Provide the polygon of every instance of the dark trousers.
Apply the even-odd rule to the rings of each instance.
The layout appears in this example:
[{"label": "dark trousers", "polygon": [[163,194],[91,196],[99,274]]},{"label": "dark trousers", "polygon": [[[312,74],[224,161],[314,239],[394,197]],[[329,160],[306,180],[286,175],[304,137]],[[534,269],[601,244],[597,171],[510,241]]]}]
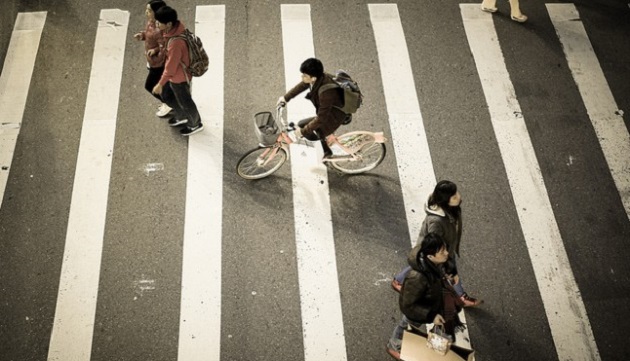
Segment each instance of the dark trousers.
[{"label": "dark trousers", "polygon": [[[332,151],[328,145],[326,139],[324,138],[327,138],[323,136],[316,130],[315,129],[314,134],[304,135],[304,139],[305,138],[309,140],[312,141],[320,140],[325,157],[326,156],[332,155]],[[314,117],[309,117],[311,118],[306,118],[299,121],[298,120],[298,125],[300,128],[304,128],[308,123],[314,119]]]},{"label": "dark trousers", "polygon": [[165,67],[160,67],[158,68],[148,68],[148,74],[145,83],[145,88],[147,91],[161,102],[163,102],[162,97],[158,94],[153,94],[152,91],[156,84],[157,85],[161,77]]},{"label": "dark trousers", "polygon": [[164,86],[162,92],[162,98],[167,105],[173,109],[175,119],[179,120],[186,119],[188,120],[187,125],[190,128],[195,128],[202,122],[196,106],[192,98],[190,85],[186,82],[178,83],[167,82]]}]

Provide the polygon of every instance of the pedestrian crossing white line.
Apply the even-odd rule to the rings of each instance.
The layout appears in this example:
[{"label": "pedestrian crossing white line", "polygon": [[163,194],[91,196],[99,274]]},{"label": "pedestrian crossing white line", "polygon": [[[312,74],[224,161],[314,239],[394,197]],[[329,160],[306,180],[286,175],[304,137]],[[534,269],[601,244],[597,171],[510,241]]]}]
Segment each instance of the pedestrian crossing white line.
[{"label": "pedestrian crossing white line", "polygon": [[600,358],[587,314],[568,259],[552,209],[532,144],[505,63],[491,15],[480,11],[478,4],[460,4],[461,13],[470,48],[474,57],[479,76],[489,109],[490,116],[504,164],[515,205],[529,253],[559,359],[564,360],[599,360]]},{"label": "pedestrian crossing white line", "polygon": [[48,356],[48,361],[81,361],[90,359],[96,304],[97,299],[112,157],[115,133],[129,12],[116,9],[101,10],[96,38],[78,156],[72,194],[59,288],[54,321]]},{"label": "pedestrian crossing white line", "polygon": [[202,39],[211,65],[206,74],[193,80],[193,96],[199,111],[204,127],[203,131],[189,137],[187,181],[182,270],[182,281],[178,360],[187,361],[220,361],[222,248],[223,178],[224,69],[225,5],[213,6],[197,6],[194,32]]},{"label": "pedestrian crossing white line", "polygon": [[[396,4],[369,4],[369,8],[379,61],[392,138],[398,164],[400,181],[406,208],[407,221],[411,238],[411,247],[415,246],[421,225],[425,217],[424,206],[428,196],[434,189],[436,180],[414,81],[409,54],[402,25]],[[457,338],[457,345],[471,349],[469,333],[466,328]],[[464,310],[458,314],[461,321],[466,323]]]},{"label": "pedestrian crossing white line", "polygon": [[568,64],[596,133],[613,179],[619,193],[628,218],[630,219],[630,136],[618,108],[587,34],[575,5],[571,4],[546,4],[547,9],[563,48]]},{"label": "pedestrian crossing white line", "polygon": [[410,241],[414,246],[425,216],[424,208],[428,195],[432,192],[436,182],[431,156],[418,99],[408,51],[404,33],[396,4],[369,4],[369,10],[376,43],[392,138],[392,142],[396,155],[399,175],[408,223]]},{"label": "pedestrian crossing white line", "polygon": [[36,57],[39,47],[42,31],[46,20],[47,12],[32,12],[30,13],[18,13],[10,41],[0,79],[0,114],[2,114],[2,121],[0,125],[0,207],[1,209],[15,148],[22,121]]},{"label": "pedestrian crossing white line", "polygon": [[[90,360],[91,351],[117,112],[129,13],[121,10],[102,10],[98,26],[68,223],[60,282],[48,360]],[[588,318],[567,257],[526,127],[514,92],[490,15],[480,11],[477,4],[460,4],[461,12],[471,50],[474,56],[516,207],[532,262],[559,359],[601,360]],[[206,130],[189,138],[186,210],[182,272],[182,285],[178,360],[219,360],[221,340],[221,298],[223,191],[223,161],[225,6],[197,6],[196,33],[202,38],[210,56],[211,66],[207,74],[194,80],[193,92]],[[327,174],[315,148],[293,145],[291,156],[299,285],[301,301],[305,360],[347,360],[346,345],[339,288]],[[424,216],[423,206],[436,181],[403,30],[396,4],[369,4],[385,97],[407,217],[410,239],[414,242]],[[613,113],[617,107],[576,9],[572,4],[546,4],[574,78],[592,121],[627,214],[630,219],[630,141],[621,115]],[[0,208],[4,193],[46,15],[39,13],[19,13],[0,78],[0,113],[4,114],[0,130]],[[286,88],[291,88],[300,78],[299,63],[315,54],[309,5],[285,5],[281,6]],[[290,102],[289,117],[292,122],[314,114],[312,105],[301,96]]]},{"label": "pedestrian crossing white line", "polygon": [[[295,233],[305,361],[343,361],[347,360],[343,321],[338,279],[328,183],[326,168],[320,161],[321,156],[315,149],[294,143],[290,147],[292,177]],[[290,5],[282,4],[281,9],[286,89],[292,88],[300,79],[299,67],[304,60],[314,56],[313,36],[310,14],[310,5]],[[297,97],[290,102],[289,121],[295,121],[313,115],[313,107],[303,97]]]}]

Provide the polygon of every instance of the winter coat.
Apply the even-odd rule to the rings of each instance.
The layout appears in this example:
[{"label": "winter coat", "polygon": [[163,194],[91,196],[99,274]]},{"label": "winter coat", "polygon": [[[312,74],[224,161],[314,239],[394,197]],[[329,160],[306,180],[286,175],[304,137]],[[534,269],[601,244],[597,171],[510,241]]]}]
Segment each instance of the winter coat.
[{"label": "winter coat", "polygon": [[182,22],[178,22],[168,33],[164,33],[164,37],[167,45],[165,68],[159,83],[163,87],[169,81],[176,84],[186,82],[192,78],[192,74],[187,71],[184,67],[185,64],[186,68],[190,63],[187,42],[183,39],[170,39],[183,33],[186,28]]},{"label": "winter coat", "polygon": [[416,244],[420,244],[423,238],[429,233],[433,233],[437,234],[443,238],[447,246],[447,250],[449,253],[449,260],[445,266],[447,273],[453,275],[457,274],[455,255],[459,256],[460,243],[462,232],[462,222],[461,211],[458,219],[446,213],[441,207],[436,205],[432,206],[425,205],[426,217],[422,225]]},{"label": "winter coat", "polygon": [[[316,109],[316,117],[305,126],[302,130],[302,134],[307,137],[312,136],[316,130],[319,136],[325,137],[331,134],[341,126],[346,117],[345,113],[338,108],[343,107],[343,95],[338,87],[325,90],[319,95],[319,89],[322,85],[335,83],[330,74],[325,74],[314,83],[310,91],[305,97],[311,100]],[[300,82],[283,96],[287,102],[309,88],[310,84]]]},{"label": "winter coat", "polygon": [[444,302],[441,265],[437,265],[432,262],[421,257],[420,252],[420,246],[416,246],[411,251],[408,258],[409,264],[412,268],[403,281],[403,286],[399,298],[399,305],[402,313],[410,320],[417,323],[432,323],[436,315],[443,313]]},{"label": "winter coat", "polygon": [[[159,68],[164,66],[166,51],[164,47],[165,41],[162,33],[156,25],[156,21],[147,21],[147,23],[144,31],[140,32],[141,38],[144,42],[145,48],[145,54],[149,67],[154,68]],[[154,52],[153,56],[149,56],[149,50],[153,50]]]}]

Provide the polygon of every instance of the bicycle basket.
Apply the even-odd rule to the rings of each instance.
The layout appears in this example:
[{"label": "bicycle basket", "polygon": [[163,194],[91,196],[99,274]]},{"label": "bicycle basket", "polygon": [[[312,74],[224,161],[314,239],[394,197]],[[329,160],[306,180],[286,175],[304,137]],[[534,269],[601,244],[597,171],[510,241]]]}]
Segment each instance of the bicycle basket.
[{"label": "bicycle basket", "polygon": [[255,113],[254,118],[255,132],[259,142],[265,145],[271,145],[275,143],[278,137],[278,133],[279,129],[271,112],[260,112],[256,114]]}]

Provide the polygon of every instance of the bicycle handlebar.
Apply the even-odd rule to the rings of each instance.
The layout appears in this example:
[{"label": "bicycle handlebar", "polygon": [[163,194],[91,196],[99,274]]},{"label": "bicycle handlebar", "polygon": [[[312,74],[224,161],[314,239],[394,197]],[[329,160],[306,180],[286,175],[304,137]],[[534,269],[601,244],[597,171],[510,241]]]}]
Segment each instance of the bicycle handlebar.
[{"label": "bicycle handlebar", "polygon": [[295,125],[293,122],[287,123],[287,122],[283,115],[284,114],[284,110],[287,104],[286,102],[281,102],[277,105],[276,110],[276,118],[282,125],[285,131],[291,131],[295,130]]}]

